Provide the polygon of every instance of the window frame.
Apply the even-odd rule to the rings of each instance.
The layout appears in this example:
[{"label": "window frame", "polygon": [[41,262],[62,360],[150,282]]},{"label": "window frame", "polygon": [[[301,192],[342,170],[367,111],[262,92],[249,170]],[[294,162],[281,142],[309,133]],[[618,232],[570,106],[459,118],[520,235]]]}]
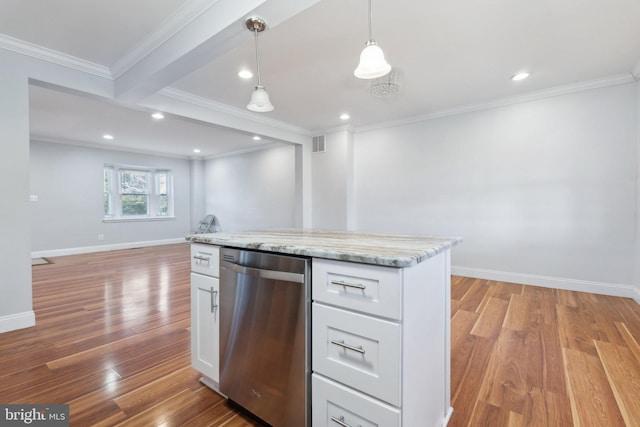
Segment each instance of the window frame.
[{"label": "window frame", "polygon": [[[153,168],[137,166],[112,164],[106,163],[103,169],[104,184],[103,211],[103,222],[149,221],[174,219],[174,205],[173,174],[170,168]],[[123,213],[122,196],[128,194],[122,192],[122,171],[142,172],[147,174],[147,192],[139,194],[147,197],[147,213],[139,215]],[[160,176],[166,176],[166,194],[160,191]],[[166,197],[166,210],[163,214],[162,203],[162,197]]]}]

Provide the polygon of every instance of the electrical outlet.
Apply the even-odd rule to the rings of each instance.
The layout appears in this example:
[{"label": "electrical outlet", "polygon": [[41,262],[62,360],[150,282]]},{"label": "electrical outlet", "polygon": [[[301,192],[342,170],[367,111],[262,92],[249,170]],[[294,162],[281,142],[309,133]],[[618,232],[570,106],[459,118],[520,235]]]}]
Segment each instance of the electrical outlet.
[{"label": "electrical outlet", "polygon": [[105,240],[104,239],[104,234],[99,234],[98,236],[98,240],[101,241]]},{"label": "electrical outlet", "polygon": [[30,195],[29,201],[30,200],[32,202],[37,202],[38,200],[38,196],[36,195]]}]

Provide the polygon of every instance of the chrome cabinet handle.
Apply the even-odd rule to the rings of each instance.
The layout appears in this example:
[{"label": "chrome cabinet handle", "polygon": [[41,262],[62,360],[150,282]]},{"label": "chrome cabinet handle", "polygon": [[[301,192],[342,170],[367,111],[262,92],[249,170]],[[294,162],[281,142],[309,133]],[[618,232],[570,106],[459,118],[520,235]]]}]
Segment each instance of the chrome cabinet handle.
[{"label": "chrome cabinet handle", "polygon": [[215,288],[213,286],[209,289],[198,287],[198,289],[210,293],[210,304],[211,308],[210,309],[212,313],[213,313],[215,309],[219,307],[217,303],[216,302],[216,298],[218,294],[218,291],[213,289]]},{"label": "chrome cabinet handle", "polygon": [[346,349],[357,352],[363,355],[365,354],[365,350],[360,346],[357,347],[347,344],[342,340],[331,340],[331,344],[333,344]]},{"label": "chrome cabinet handle", "polygon": [[344,281],[331,281],[331,284],[335,285],[340,286],[358,289],[362,290],[367,289],[365,285],[349,283]]},{"label": "chrome cabinet handle", "polygon": [[[352,427],[344,421],[344,416],[340,416],[339,418],[332,416],[330,420],[338,424],[343,427]],[[361,427],[361,425],[358,425],[358,427]]]},{"label": "chrome cabinet handle", "polygon": [[209,257],[202,256],[198,255],[194,255],[193,258],[200,261],[206,261],[208,264],[211,258]]},{"label": "chrome cabinet handle", "polygon": [[215,288],[211,287],[211,313],[213,313],[218,306],[215,301],[218,293],[218,291],[214,291],[214,289]]}]

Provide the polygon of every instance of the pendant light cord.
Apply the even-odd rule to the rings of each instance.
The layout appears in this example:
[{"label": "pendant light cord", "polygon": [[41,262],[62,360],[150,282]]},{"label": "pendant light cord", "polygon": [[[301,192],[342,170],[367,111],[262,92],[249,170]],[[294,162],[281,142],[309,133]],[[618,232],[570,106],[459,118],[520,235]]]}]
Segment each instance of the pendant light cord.
[{"label": "pendant light cord", "polygon": [[258,31],[257,27],[254,26],[254,30],[256,53],[257,75],[258,73],[258,86],[261,86],[260,65],[259,56]]},{"label": "pendant light cord", "polygon": [[368,20],[369,18],[368,24],[369,22],[369,41],[373,41],[372,30],[372,13],[371,0],[368,0],[368,5],[369,13]]}]

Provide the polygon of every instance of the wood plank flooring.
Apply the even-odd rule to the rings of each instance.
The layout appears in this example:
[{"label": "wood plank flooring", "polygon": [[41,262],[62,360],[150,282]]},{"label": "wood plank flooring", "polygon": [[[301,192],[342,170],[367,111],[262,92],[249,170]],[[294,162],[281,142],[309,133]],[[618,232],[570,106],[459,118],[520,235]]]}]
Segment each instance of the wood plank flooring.
[{"label": "wood plank flooring", "polygon": [[587,427],[640,426],[640,306],[631,299],[458,277],[452,277],[452,405],[455,410],[449,426],[583,426]]},{"label": "wood plank flooring", "polygon": [[190,263],[189,246],[183,244],[50,258],[53,264],[33,266],[33,302],[36,315],[36,327],[0,334],[0,403],[65,403],[70,405],[71,426],[215,426],[242,427],[259,425],[230,408],[222,398],[199,382],[200,375],[190,367]]},{"label": "wood plank flooring", "polygon": [[[255,422],[230,408],[223,399],[197,381],[200,375],[190,368],[189,250],[186,244],[50,258],[53,264],[33,266],[33,293],[37,327],[0,334],[0,403],[69,403],[72,426],[257,426]],[[640,308],[634,300],[453,276],[452,281],[452,403],[455,410],[449,426],[640,426]]]}]

